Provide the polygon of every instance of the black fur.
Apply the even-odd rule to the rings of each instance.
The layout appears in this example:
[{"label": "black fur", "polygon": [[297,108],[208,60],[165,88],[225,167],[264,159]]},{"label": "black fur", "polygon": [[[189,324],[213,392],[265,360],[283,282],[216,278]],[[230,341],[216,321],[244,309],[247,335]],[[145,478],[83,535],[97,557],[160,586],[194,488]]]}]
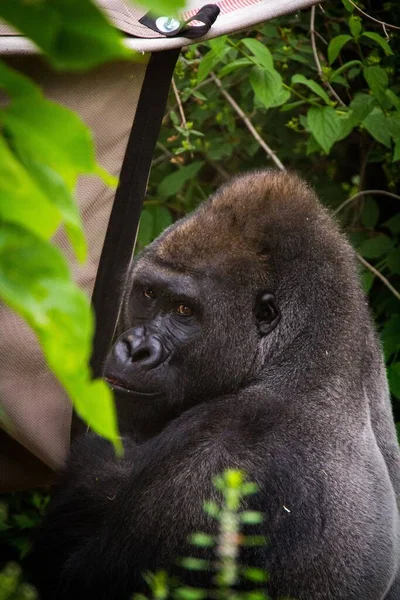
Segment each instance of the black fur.
[{"label": "black fur", "polygon": [[[116,389],[125,446],[124,460],[117,459],[108,443],[92,435],[75,442],[59,490],[52,502],[34,549],[36,581],[45,599],[128,599],[132,593],[145,590],[141,573],[165,568],[177,574],[176,557],[193,555],[195,549],[186,542],[191,531],[214,532],[217,525],[203,510],[203,502],[216,496],[211,477],[228,467],[243,469],[261,490],[252,500],[252,507],[265,512],[265,522],[260,528],[270,543],[241,557],[246,563],[265,568],[271,574],[267,589],[272,599],[289,597],[299,600],[400,600],[398,496],[400,492],[400,455],[393,424],[382,355],[365,298],[359,286],[353,250],[311,190],[297,176],[262,170],[233,180],[190,216],[171,227],[136,260],[122,313],[123,332],[106,364],[106,376]],[[209,587],[212,574],[205,574],[190,582]],[[192,310],[182,315],[180,305]]]}]

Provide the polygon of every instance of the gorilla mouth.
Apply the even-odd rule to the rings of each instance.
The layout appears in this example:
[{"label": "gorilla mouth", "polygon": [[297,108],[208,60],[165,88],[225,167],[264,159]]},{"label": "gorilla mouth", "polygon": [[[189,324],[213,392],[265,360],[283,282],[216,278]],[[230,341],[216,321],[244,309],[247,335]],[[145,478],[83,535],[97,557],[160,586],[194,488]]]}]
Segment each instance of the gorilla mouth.
[{"label": "gorilla mouth", "polygon": [[119,380],[112,377],[106,376],[103,378],[110,384],[113,389],[120,390],[127,392],[131,394],[135,394],[145,396],[156,396],[160,393],[154,391],[152,392],[139,390],[134,388]]}]

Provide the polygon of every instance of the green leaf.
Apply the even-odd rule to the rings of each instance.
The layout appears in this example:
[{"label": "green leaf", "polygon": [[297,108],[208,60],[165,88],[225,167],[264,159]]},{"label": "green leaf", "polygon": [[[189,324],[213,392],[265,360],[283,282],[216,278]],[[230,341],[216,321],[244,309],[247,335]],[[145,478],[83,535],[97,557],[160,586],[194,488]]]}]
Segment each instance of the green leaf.
[{"label": "green leaf", "polygon": [[180,587],[175,590],[174,599],[183,600],[202,600],[208,597],[209,593],[205,590],[198,588]]},{"label": "green leaf", "polygon": [[393,52],[390,47],[388,43],[382,36],[375,32],[371,32],[369,31],[367,32],[363,32],[362,35],[363,37],[367,37],[375,42],[382,48],[386,55],[393,55]]},{"label": "green leaf", "polygon": [[204,162],[196,161],[188,165],[182,167],[164,178],[158,187],[158,194],[163,198],[167,198],[174,195],[180,191],[185,184],[197,175],[203,165]]},{"label": "green leaf", "polygon": [[388,367],[388,379],[391,393],[398,399],[400,399],[400,362],[396,362]]},{"label": "green leaf", "polygon": [[215,518],[218,518],[220,514],[220,508],[217,503],[211,501],[208,501],[204,502],[204,511],[211,516]]},{"label": "green leaf", "polygon": [[205,547],[214,546],[215,544],[215,540],[213,536],[208,535],[204,533],[196,533],[191,536],[190,540],[192,544],[201,547]]},{"label": "green leaf", "polygon": [[253,38],[245,38],[240,41],[251,52],[258,64],[268,70],[273,70],[273,60],[272,55],[268,48],[262,43],[258,40]]},{"label": "green leaf", "polygon": [[117,430],[115,410],[110,391],[103,381],[91,381],[87,365],[90,355],[93,330],[93,319],[88,299],[75,285],[70,277],[68,266],[60,251],[49,243],[15,225],[3,223],[0,229],[0,298],[32,327],[38,338],[48,365],[63,385],[74,402],[77,412],[90,423],[94,431],[111,440],[117,448],[121,448]]},{"label": "green leaf", "polygon": [[381,335],[384,349],[385,357],[387,361],[393,354],[398,352],[400,345],[400,314],[392,314],[390,318],[386,321]]},{"label": "green leaf", "polygon": [[376,65],[374,66],[367,66],[363,68],[363,73],[364,77],[370,88],[373,94],[380,104],[384,103],[387,89],[388,85],[388,73],[381,67]]},{"label": "green leaf", "polygon": [[308,125],[311,132],[324,151],[328,154],[331,148],[340,136],[341,132],[341,125],[340,120],[334,108],[330,107],[317,107],[311,106],[308,111],[307,116]]},{"label": "green leaf", "polygon": [[153,213],[154,217],[154,237],[156,237],[172,224],[172,216],[169,210],[164,206],[157,205],[150,208]]},{"label": "green leaf", "polygon": [[387,89],[385,93],[385,95],[389,103],[390,108],[391,106],[395,107],[399,112],[400,110],[400,99],[392,90],[388,89]]},{"label": "green leaf", "polygon": [[302,84],[306,86],[323,99],[327,104],[331,105],[332,103],[328,95],[318,83],[314,81],[307,78],[300,74],[295,74],[292,78],[292,84],[298,84],[296,83]]},{"label": "green leaf", "polygon": [[244,577],[248,580],[257,583],[264,583],[268,581],[269,577],[265,570],[259,568],[251,567],[243,568],[242,567],[241,571]]},{"label": "green leaf", "polygon": [[243,511],[240,515],[240,519],[242,523],[247,524],[258,524],[263,522],[264,518],[262,513],[261,512],[253,511]]},{"label": "green leaf", "polygon": [[349,27],[352,35],[356,38],[359,36],[362,30],[362,23],[361,18],[357,15],[351,15],[349,19]]},{"label": "green leaf", "polygon": [[328,46],[328,58],[330,65],[334,62],[339,55],[341,50],[346,43],[353,39],[349,34],[343,34],[335,37],[331,40]]},{"label": "green leaf", "polygon": [[371,113],[363,120],[363,124],[372,137],[384,145],[390,148],[391,146],[391,138],[389,126],[389,122],[387,117],[379,107],[375,107]]},{"label": "green leaf", "polygon": [[374,107],[375,103],[374,99],[368,94],[358,93],[351,102],[349,106],[352,116],[352,120],[354,124],[358,124],[361,122],[370,114]]},{"label": "green leaf", "polygon": [[211,50],[204,55],[200,62],[198,67],[197,78],[197,83],[201,83],[210,73],[214,68],[224,57],[229,48],[225,48],[225,50]]},{"label": "green leaf", "polygon": [[221,78],[235,71],[244,67],[250,66],[254,65],[252,61],[246,58],[240,58],[233,61],[232,61],[223,67],[222,68],[218,73],[218,77]]},{"label": "green leaf", "polygon": [[354,12],[355,8],[353,4],[347,0],[342,0],[342,2],[347,11],[351,13]]},{"label": "green leaf", "polygon": [[361,272],[361,283],[365,294],[368,294],[370,291],[374,282],[375,278],[374,274],[370,271],[364,268]]},{"label": "green leaf", "polygon": [[396,162],[400,160],[400,139],[396,141],[395,146],[393,157],[393,162]]},{"label": "green leaf", "polygon": [[201,571],[206,570],[209,568],[209,561],[201,559],[191,557],[188,557],[180,559],[180,564],[185,568],[191,570]]},{"label": "green leaf", "polygon": [[26,155],[22,161],[28,172],[46,197],[51,199],[63,221],[67,235],[78,259],[82,262],[86,259],[87,253],[87,246],[77,205],[72,193],[60,175],[44,164],[35,161]]},{"label": "green leaf", "polygon": [[363,225],[367,228],[373,229],[377,224],[379,219],[379,207],[377,202],[371,197],[368,197],[365,199],[363,211],[361,219]]},{"label": "green leaf", "polygon": [[[50,2],[27,2],[23,0],[1,0],[0,5],[0,17],[31,39],[49,58],[56,67],[62,69],[86,69],[100,64],[109,60],[127,58],[132,56],[132,52],[125,48],[122,41],[122,35],[108,21],[105,16],[91,0],[54,0]],[[177,4],[176,0],[172,0],[170,4]]]},{"label": "green leaf", "polygon": [[150,210],[144,208],[141,214],[140,223],[137,240],[138,245],[140,250],[146,246],[151,243],[154,238],[153,236],[154,226],[154,217]]},{"label": "green leaf", "polygon": [[395,234],[399,234],[400,232],[400,212],[385,222],[384,225],[390,229],[391,233]]},{"label": "green leaf", "polygon": [[380,257],[387,253],[392,247],[393,243],[391,239],[387,236],[383,234],[380,234],[376,236],[368,239],[361,243],[359,250],[362,256],[368,259],[375,259]]},{"label": "green leaf", "polygon": [[340,114],[341,124],[341,133],[339,139],[341,140],[348,136],[353,130],[357,126],[368,116],[375,106],[375,102],[374,98],[366,94],[357,94],[351,103],[350,102],[349,111],[345,114]]},{"label": "green leaf", "polygon": [[56,231],[61,221],[60,213],[36,184],[26,169],[20,164],[1,136],[0,138],[0,219],[20,225],[45,239],[50,239]]},{"label": "green leaf", "polygon": [[275,69],[271,70],[267,70],[256,66],[251,69],[249,79],[256,98],[267,108],[279,106],[285,103],[290,96],[290,93],[285,90],[282,85],[282,79],[279,73]]},{"label": "green leaf", "polygon": [[57,104],[39,97],[34,97],[28,103],[23,99],[18,98],[11,102],[4,111],[2,117],[2,122],[5,129],[16,140],[17,148],[21,149],[34,160],[44,163],[60,174],[70,188],[74,189],[78,175],[82,173],[94,173],[96,168],[94,148],[90,131],[75,113]]},{"label": "green leaf", "polygon": [[398,246],[398,247],[390,251],[387,256],[386,261],[387,265],[390,269],[392,274],[399,275],[400,275],[400,246]]}]

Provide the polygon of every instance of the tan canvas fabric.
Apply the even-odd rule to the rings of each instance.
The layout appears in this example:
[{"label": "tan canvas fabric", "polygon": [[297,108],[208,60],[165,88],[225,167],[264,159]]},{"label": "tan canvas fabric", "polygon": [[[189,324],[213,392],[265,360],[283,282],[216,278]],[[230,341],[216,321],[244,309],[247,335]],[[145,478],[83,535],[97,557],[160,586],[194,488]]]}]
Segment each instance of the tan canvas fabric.
[{"label": "tan canvas fabric", "polygon": [[[221,12],[211,29],[204,37],[196,40],[190,40],[184,37],[176,37],[168,38],[142,25],[138,20],[148,11],[142,7],[135,5],[128,0],[96,0],[100,7],[104,9],[113,23],[122,31],[133,37],[127,38],[126,44],[133,49],[143,52],[151,52],[180,47],[241,30],[282,15],[306,8],[317,3],[317,0],[220,0],[214,3],[220,8]],[[13,32],[0,22],[0,36],[4,35],[3,39],[0,38],[0,52],[34,52],[35,48],[30,42],[17,36],[7,35],[4,34]],[[180,16],[184,20],[192,16],[203,6],[211,3],[206,0],[187,0],[185,7]]]},{"label": "tan canvas fabric", "polygon": [[[0,305],[0,401],[10,420],[10,434],[18,443],[11,441],[3,433],[0,437],[0,491],[45,482],[49,472],[43,464],[54,469],[61,465],[68,450],[71,418],[71,406],[59,384],[46,368],[36,341],[30,329],[5,307]],[[86,74],[57,75],[48,68],[39,56],[9,57],[9,63],[27,73],[42,85],[48,97],[62,102],[79,113],[94,132],[99,161],[111,174],[118,175],[120,170],[147,64],[119,63],[106,66]],[[92,290],[115,191],[107,188],[98,178],[87,177],[78,184],[78,201],[89,246],[89,259],[85,265],[79,267],[75,261],[71,261],[75,278],[79,285],[90,295]],[[70,256],[69,247],[61,231],[56,237],[57,242]]]}]

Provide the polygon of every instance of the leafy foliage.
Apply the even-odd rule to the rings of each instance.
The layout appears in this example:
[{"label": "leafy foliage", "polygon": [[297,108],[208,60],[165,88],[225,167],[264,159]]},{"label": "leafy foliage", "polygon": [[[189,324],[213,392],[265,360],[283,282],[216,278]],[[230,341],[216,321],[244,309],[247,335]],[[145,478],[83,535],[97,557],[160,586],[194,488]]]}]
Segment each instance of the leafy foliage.
[{"label": "leafy foliage", "polygon": [[[23,317],[36,333],[48,364],[67,391],[81,417],[92,425],[93,429],[111,440],[120,449],[114,406],[110,390],[103,381],[91,381],[89,366],[93,328],[93,320],[88,298],[75,286],[62,253],[50,242],[58,228],[63,224],[77,258],[81,261],[86,258],[86,244],[74,195],[78,177],[83,174],[97,175],[112,186],[116,182],[96,162],[91,132],[75,113],[44,98],[39,88],[27,78],[0,61],[0,85],[9,100],[0,112],[0,298]],[[38,3],[0,2],[0,16],[33,38],[57,67],[83,69],[108,59],[126,57],[128,53],[123,46],[120,35],[110,26],[103,15],[90,1],[66,3],[61,1]],[[7,427],[7,414],[1,418]]]}]

